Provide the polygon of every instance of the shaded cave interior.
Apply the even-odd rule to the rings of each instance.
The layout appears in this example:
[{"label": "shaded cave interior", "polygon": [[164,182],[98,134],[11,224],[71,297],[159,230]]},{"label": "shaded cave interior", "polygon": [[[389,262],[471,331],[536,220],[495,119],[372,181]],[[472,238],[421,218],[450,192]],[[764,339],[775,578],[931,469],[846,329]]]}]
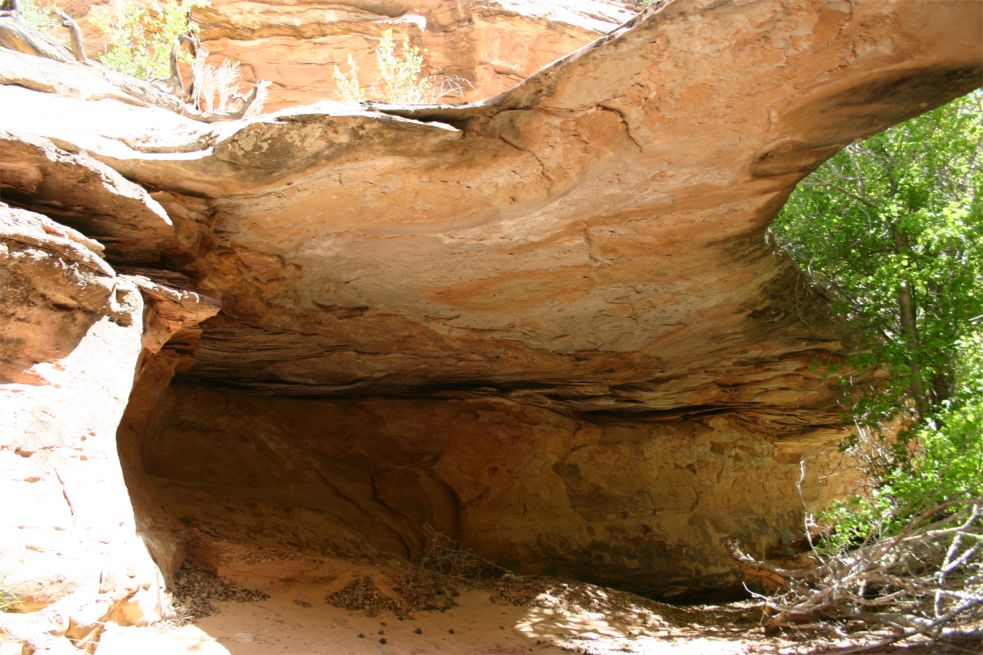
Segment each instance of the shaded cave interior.
[{"label": "shaded cave interior", "polygon": [[831,429],[775,438],[739,412],[698,409],[695,414],[642,419],[628,415],[577,415],[498,396],[450,391],[412,397],[303,398],[258,394],[172,374],[187,357],[167,348],[142,367],[118,433],[120,455],[141,535],[166,578],[188,559],[220,575],[248,570],[250,561],[278,560],[294,562],[288,575],[303,577],[304,563],[315,565],[325,558],[369,561],[397,560],[413,566],[428,556],[436,535],[505,569],[602,584],[656,598],[683,600],[735,598],[746,592],[723,544],[733,536],[761,555],[786,559],[803,550],[803,511],[847,489],[851,480],[830,447],[841,433]]}]

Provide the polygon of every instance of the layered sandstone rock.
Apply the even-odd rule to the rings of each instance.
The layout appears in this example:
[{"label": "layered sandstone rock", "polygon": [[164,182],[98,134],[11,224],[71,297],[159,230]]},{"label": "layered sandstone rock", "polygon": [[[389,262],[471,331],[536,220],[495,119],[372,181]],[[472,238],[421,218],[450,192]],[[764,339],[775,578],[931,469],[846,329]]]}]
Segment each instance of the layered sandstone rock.
[{"label": "layered sandstone rock", "polygon": [[[156,429],[144,436],[143,463],[160,502],[184,527],[194,556],[210,564],[227,565],[220,543],[246,540],[273,552],[367,557],[380,550],[416,561],[428,552],[432,530],[460,541],[483,557],[511,569],[595,581],[655,596],[732,591],[737,582],[722,540],[736,536],[755,550],[779,557],[792,555],[803,541],[801,510],[847,489],[829,448],[841,434],[838,430],[813,431],[780,438],[758,432],[734,415],[646,423],[621,417],[577,417],[500,398],[317,400],[264,398],[184,383],[173,385],[162,402]],[[806,493],[801,499],[794,491],[800,476]]]},{"label": "layered sandstone rock", "polygon": [[[798,180],[843,145],[975,88],[981,72],[980,8],[976,3],[810,0],[806,2],[681,0],[665,2],[494,99],[465,105],[410,107],[316,104],[242,121],[204,124],[151,106],[95,70],[0,50],[0,101],[6,109],[0,161],[5,198],[105,240],[108,266],[98,274],[142,289],[146,328],[127,331],[126,374],[141,371],[119,429],[119,449],[140,529],[167,574],[186,555],[220,562],[223,543],[254,544],[290,558],[297,550],[359,556],[380,551],[416,558],[433,528],[488,559],[522,570],[579,576],[660,595],[730,588],[738,581],[722,543],[737,535],[758,552],[792,550],[802,525],[797,480],[809,508],[827,502],[848,480],[832,476],[840,430],[834,394],[816,364],[841,357],[845,335],[822,301],[766,242],[766,228]],[[20,299],[25,323],[43,328],[10,352],[18,376],[38,375],[36,365],[75,353],[51,326],[68,324],[77,336],[115,311],[97,288],[59,277],[50,324]],[[103,441],[123,406],[117,401],[97,431]]]},{"label": "layered sandstone rock", "polygon": [[405,38],[423,53],[429,69],[440,78],[454,78],[444,102],[487,98],[507,89],[542,67],[580,47],[632,17],[625,3],[609,0],[592,1],[454,2],[429,0],[276,5],[258,2],[221,0],[194,12],[206,45],[217,59],[226,58],[241,62],[249,80],[266,79],[273,82],[269,103],[271,110],[337,96],[334,67],[349,71],[348,55],[353,58],[364,86],[369,87],[378,74],[374,51],[384,31],[391,28],[399,44]]},{"label": "layered sandstone rock", "polygon": [[[216,0],[192,12],[204,44],[211,54],[208,62],[216,66],[227,60],[240,63],[244,81],[269,80],[272,84],[266,106],[268,111],[338,97],[334,68],[349,72],[349,55],[353,60],[366,95],[373,98],[378,66],[375,51],[384,32],[391,29],[400,49],[405,38],[424,55],[427,72],[435,75],[440,103],[486,99],[515,85],[540,68],[586,44],[634,16],[636,3],[625,0],[468,0],[449,3],[443,0],[344,0],[329,2],[257,2],[249,0]],[[91,54],[96,56],[105,46],[104,35],[95,27],[95,22],[108,19],[117,11],[111,2],[85,0],[58,3],[81,22]]]},{"label": "layered sandstone rock", "polygon": [[[0,403],[4,417],[0,439],[0,494],[5,500],[0,519],[0,591],[4,596],[4,607],[20,613],[0,613],[0,634],[12,635],[39,652],[64,652],[68,640],[79,648],[92,648],[106,620],[138,625],[159,619],[163,604],[161,576],[138,535],[117,449],[116,434],[138,368],[167,341],[217,312],[218,307],[141,275],[122,275],[106,262],[104,245],[46,216],[0,203],[0,344]],[[0,132],[0,166],[5,198],[25,203],[83,227],[126,253],[120,258],[139,257],[155,245],[168,218],[143,188],[123,180],[115,171],[82,155],[69,153],[38,137]],[[127,235],[128,239],[113,240],[112,234]]]},{"label": "layered sandstone rock", "polygon": [[136,534],[133,517],[113,438],[127,400],[141,346],[143,302],[135,285],[115,273],[101,257],[101,247],[89,239],[42,216],[0,205],[0,285],[4,316],[0,323],[4,354],[0,376],[0,403],[4,415],[0,446],[0,493],[5,500],[0,520],[0,577],[4,593],[15,597],[14,610],[43,612],[35,616],[0,614],[0,628],[18,634],[31,633],[24,639],[39,648],[63,634],[83,645],[98,636],[101,621],[111,617],[134,623],[158,618],[161,604],[159,575]]}]

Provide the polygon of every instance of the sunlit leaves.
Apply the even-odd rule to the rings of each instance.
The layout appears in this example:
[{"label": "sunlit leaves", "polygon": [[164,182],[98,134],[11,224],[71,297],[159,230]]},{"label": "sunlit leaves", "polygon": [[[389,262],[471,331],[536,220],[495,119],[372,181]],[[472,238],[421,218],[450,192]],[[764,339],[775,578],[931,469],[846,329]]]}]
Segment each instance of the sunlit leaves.
[{"label": "sunlit leaves", "polygon": [[[814,280],[829,291],[841,311],[877,337],[871,341],[871,355],[860,362],[866,365],[878,363],[891,369],[888,387],[877,394],[886,409],[875,417],[902,409],[905,397],[934,408],[952,394],[952,366],[957,353],[956,343],[976,330],[970,319],[983,313],[983,220],[979,190],[983,182],[980,158],[982,131],[981,96],[977,93],[860,143],[849,146],[803,182],[772,229],[779,242]],[[913,305],[914,325],[906,329],[900,305],[904,293]],[[924,398],[910,398],[919,387]]]},{"label": "sunlit leaves", "polygon": [[834,547],[896,531],[906,520],[932,504],[983,495],[983,237],[983,95],[979,92],[845,149],[803,181],[772,228],[778,242],[816,283],[825,288],[840,311],[870,335],[869,348],[851,359],[850,370],[887,372],[861,385],[856,374],[839,376],[848,388],[848,409],[861,437],[888,439],[887,457],[874,472],[880,484],[866,495],[839,503],[827,517],[837,526]]},{"label": "sunlit leaves", "polygon": [[117,71],[145,80],[167,79],[170,73],[170,54],[178,36],[195,28],[189,16],[193,7],[207,5],[207,0],[149,0],[145,3],[118,2],[108,16],[93,21],[107,39],[107,51],[99,57],[102,64]]}]

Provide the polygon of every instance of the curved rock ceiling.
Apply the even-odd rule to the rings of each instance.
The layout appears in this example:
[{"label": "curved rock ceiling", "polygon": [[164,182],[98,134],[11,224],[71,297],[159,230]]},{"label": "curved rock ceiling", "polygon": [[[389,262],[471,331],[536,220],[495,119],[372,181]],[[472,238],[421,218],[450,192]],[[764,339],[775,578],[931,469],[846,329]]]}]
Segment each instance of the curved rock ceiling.
[{"label": "curved rock ceiling", "polygon": [[473,105],[416,109],[317,106],[292,109],[265,119],[196,130],[177,148],[181,155],[94,153],[135,181],[173,195],[159,201],[207,226],[191,270],[200,289],[223,300],[224,312],[207,327],[189,375],[272,393],[304,396],[362,392],[422,393],[444,388],[481,387],[582,410],[665,411],[690,407],[787,411],[808,407],[810,416],[830,399],[809,368],[810,361],[838,347],[835,331],[807,319],[813,302],[789,268],[769,251],[763,232],[798,178],[845,144],[967,91],[980,82],[979,31],[968,3],[796,2],[777,12],[773,2],[675,2],[645,14],[501,95]]}]

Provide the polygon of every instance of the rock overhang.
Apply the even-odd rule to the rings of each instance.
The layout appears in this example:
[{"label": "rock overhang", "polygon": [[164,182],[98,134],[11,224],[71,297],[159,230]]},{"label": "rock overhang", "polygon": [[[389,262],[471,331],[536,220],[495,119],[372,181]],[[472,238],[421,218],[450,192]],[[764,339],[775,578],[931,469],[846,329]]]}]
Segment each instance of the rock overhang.
[{"label": "rock overhang", "polygon": [[[45,84],[18,82],[24,71],[0,73],[6,99],[72,107],[80,126],[41,121],[24,105],[13,105],[3,128],[77,156],[57,161],[90,171],[106,165],[140,188],[174,223],[162,241],[156,223],[119,223],[147,236],[140,251],[121,238],[106,244],[110,264],[181,272],[182,284],[221,301],[222,311],[189,337],[187,328],[217,311],[217,304],[144,285],[144,293],[175,339],[164,354],[180,354],[179,384],[136,393],[131,411],[158,415],[140,429],[122,428],[121,442],[140,444],[142,466],[161,479],[215,482],[224,447],[246,436],[258,458],[241,470],[268,467],[287,477],[316,461],[295,488],[268,489],[272,503],[307,504],[313,483],[328,489],[322,540],[340,520],[360,525],[372,545],[409,556],[419,553],[419,522],[429,518],[485,556],[523,566],[629,583],[642,559],[648,573],[634,578],[640,590],[658,594],[680,584],[710,587],[734,580],[715,548],[723,534],[739,534],[765,547],[769,522],[779,530],[796,524],[797,502],[758,506],[794,486],[800,459],[818,468],[840,433],[834,393],[815,364],[839,358],[850,334],[829,316],[826,304],[765,241],[765,230],[799,179],[839,147],[974,88],[980,79],[980,9],[971,3],[838,2],[678,1],[661,5],[492,99],[459,106],[318,105],[241,121],[205,124],[145,106],[113,85],[90,95],[78,67],[0,51],[1,57],[38,71]],[[91,183],[75,194],[80,209],[99,210],[104,187]],[[226,493],[254,498],[260,487],[228,472]],[[14,199],[38,212],[51,205],[26,185]],[[706,563],[671,576],[688,549]],[[154,218],[119,206],[118,219]],[[161,338],[144,338],[146,352],[157,352]],[[199,451],[190,469],[178,460]]]},{"label": "rock overhang", "polygon": [[[953,27],[952,14],[972,12],[957,1],[935,12],[866,3],[803,3],[776,13],[770,3],[664,2],[494,98],[459,106],[402,107],[321,103],[251,120],[204,125],[173,116],[157,127],[160,110],[113,103],[132,125],[83,120],[78,131],[48,130],[56,142],[82,149],[178,205],[180,196],[202,199],[194,229],[210,233],[192,267],[196,284],[225,301],[225,312],[209,325],[189,375],[269,393],[312,395],[440,390],[459,385],[571,398],[596,397],[598,409],[666,409],[676,391],[653,392],[664,381],[691,377],[690,387],[706,390],[706,380],[773,365],[776,384],[797,380],[818,403],[823,385],[803,362],[839,349],[842,335],[827,321],[815,331],[794,319],[808,301],[790,307],[787,267],[764,245],[764,231],[798,178],[844,144],[973,87],[979,75],[972,30],[964,27],[924,54],[924,35]],[[722,393],[716,383],[714,397],[732,396],[735,409],[757,398],[777,398],[757,372],[746,393]],[[25,109],[10,127],[42,131],[34,111]],[[103,111],[77,94],[73,107],[95,115]]]}]

